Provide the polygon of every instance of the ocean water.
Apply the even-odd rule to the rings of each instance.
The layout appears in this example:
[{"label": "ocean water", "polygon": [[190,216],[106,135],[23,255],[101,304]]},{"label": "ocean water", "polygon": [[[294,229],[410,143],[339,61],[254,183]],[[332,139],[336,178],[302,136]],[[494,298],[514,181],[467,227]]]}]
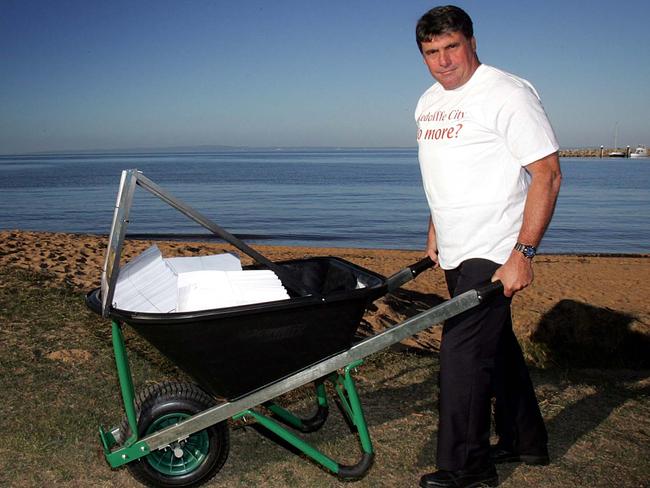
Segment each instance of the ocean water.
[{"label": "ocean water", "polygon": [[[122,169],[136,168],[162,187],[226,229],[252,243],[292,245],[405,249],[422,249],[425,243],[428,211],[422,188],[415,149],[319,149],[265,150],[244,149],[197,152],[164,152],[44,154],[0,157],[0,228],[99,234],[108,234]],[[540,247],[542,253],[650,253],[650,160],[572,159],[561,160],[564,179],[554,218]],[[143,190],[137,189],[127,234],[173,238],[210,239],[209,232]]]}]

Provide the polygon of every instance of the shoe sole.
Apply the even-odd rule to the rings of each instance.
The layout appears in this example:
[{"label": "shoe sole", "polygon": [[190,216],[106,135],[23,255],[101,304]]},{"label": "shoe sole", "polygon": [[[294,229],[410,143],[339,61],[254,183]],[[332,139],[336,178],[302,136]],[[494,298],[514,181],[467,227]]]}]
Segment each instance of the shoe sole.
[{"label": "shoe sole", "polygon": [[497,487],[499,484],[498,476],[493,478],[492,478],[478,482],[475,483],[467,486],[466,488],[471,488],[492,487]]}]

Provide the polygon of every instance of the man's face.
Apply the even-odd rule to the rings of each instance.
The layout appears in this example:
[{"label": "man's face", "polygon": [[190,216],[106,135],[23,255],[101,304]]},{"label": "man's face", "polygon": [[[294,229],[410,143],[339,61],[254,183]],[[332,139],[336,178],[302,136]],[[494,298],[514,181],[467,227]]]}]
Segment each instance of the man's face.
[{"label": "man's face", "polygon": [[480,64],[476,54],[476,42],[474,37],[468,39],[460,32],[452,32],[436,36],[430,41],[421,43],[423,58],[432,76],[447,90],[458,88],[467,82]]}]

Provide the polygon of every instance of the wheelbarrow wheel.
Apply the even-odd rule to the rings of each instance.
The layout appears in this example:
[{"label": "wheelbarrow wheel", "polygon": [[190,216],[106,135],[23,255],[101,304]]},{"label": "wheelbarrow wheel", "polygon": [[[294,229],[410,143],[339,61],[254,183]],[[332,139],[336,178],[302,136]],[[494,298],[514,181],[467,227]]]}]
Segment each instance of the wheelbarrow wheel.
[{"label": "wheelbarrow wheel", "polygon": [[[224,421],[193,434],[181,441],[174,443],[166,448],[154,451],[142,458],[127,464],[127,468],[135,479],[148,486],[161,487],[190,487],[202,485],[214,477],[224,465],[229,452],[229,433],[227,423]],[[214,405],[214,400],[197,386],[190,383],[164,382],[150,387],[143,391],[136,400],[139,436],[142,437],[177,423]],[[128,421],[124,430],[128,436]]]}]

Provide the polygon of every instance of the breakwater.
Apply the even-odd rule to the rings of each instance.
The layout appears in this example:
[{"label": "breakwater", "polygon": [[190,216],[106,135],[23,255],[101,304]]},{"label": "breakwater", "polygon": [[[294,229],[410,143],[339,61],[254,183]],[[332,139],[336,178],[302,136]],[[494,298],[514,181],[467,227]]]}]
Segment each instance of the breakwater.
[{"label": "breakwater", "polygon": [[602,157],[607,158],[611,152],[622,152],[628,157],[631,150],[634,150],[629,147],[621,148],[616,148],[599,147],[595,148],[577,148],[559,149],[559,156],[564,158],[593,157],[598,158]]},{"label": "breakwater", "polygon": [[[560,149],[559,152],[560,157],[600,157],[601,153],[601,148],[599,147],[597,148],[587,148],[565,149]],[[603,154],[607,154],[612,151],[608,149],[607,150],[603,149]]]}]

